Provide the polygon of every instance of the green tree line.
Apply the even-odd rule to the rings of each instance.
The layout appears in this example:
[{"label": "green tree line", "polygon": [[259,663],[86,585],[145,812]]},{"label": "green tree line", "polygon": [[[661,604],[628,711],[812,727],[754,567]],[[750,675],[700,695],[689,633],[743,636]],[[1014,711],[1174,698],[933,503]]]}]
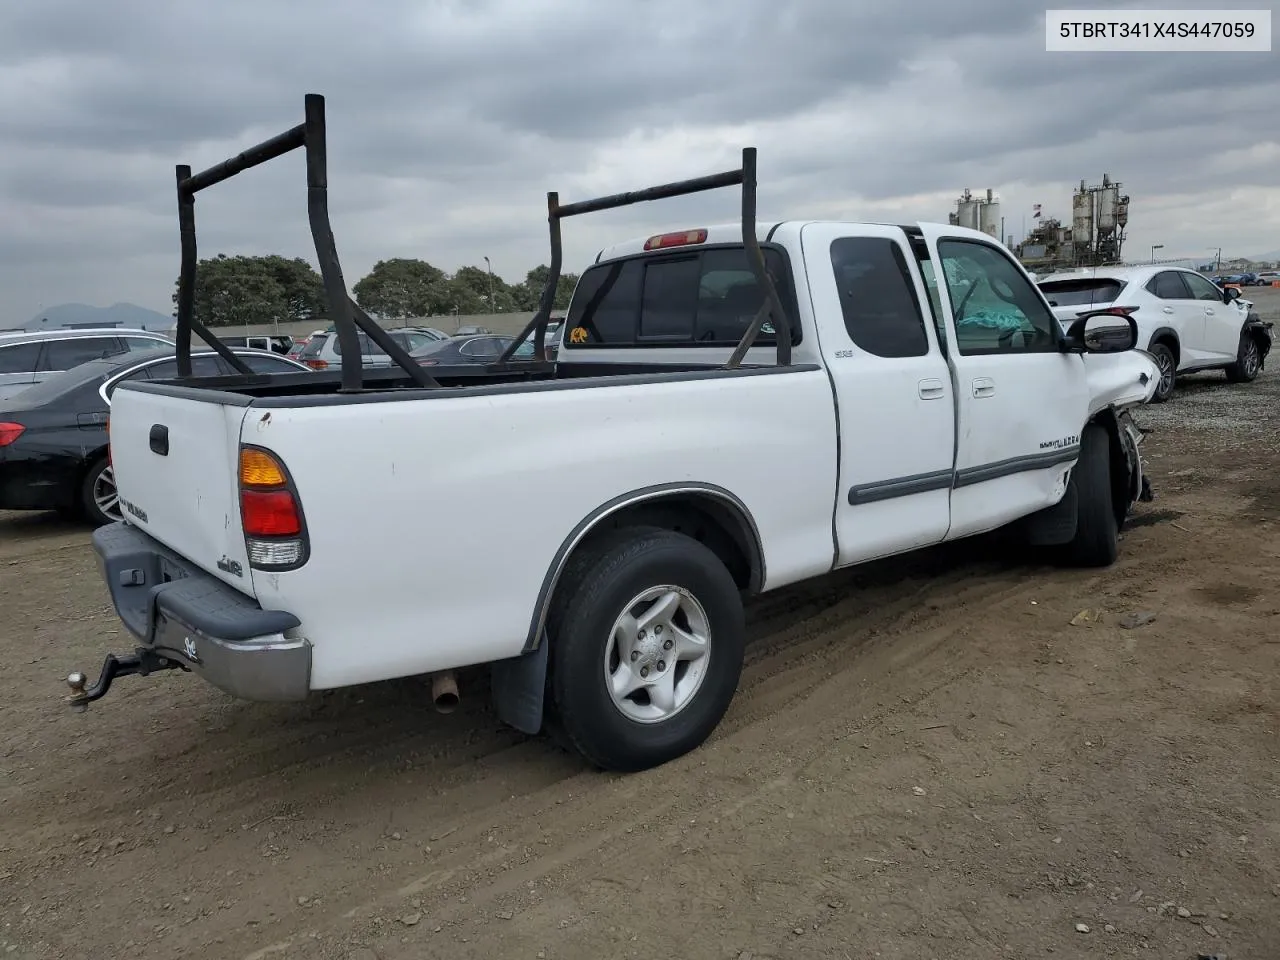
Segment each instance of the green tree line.
[{"label": "green tree line", "polygon": [[[400,258],[380,261],[351,288],[356,302],[371,315],[384,320],[401,320],[418,317],[535,311],[550,271],[544,264],[529,271],[521,282],[513,284],[476,266],[465,266],[450,274],[421,259]],[[276,256],[219,255],[198,261],[194,310],[195,318],[209,327],[252,325],[328,317],[328,303],[320,275],[305,259]],[[578,275],[562,274],[557,285],[555,309],[566,310]],[[172,299],[176,307],[178,297],[176,280]]]}]

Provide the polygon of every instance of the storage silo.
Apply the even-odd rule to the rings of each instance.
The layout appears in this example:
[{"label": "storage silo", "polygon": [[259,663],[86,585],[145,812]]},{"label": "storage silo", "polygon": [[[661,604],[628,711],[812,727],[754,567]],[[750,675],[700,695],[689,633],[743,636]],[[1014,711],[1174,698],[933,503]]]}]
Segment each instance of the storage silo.
[{"label": "storage silo", "polygon": [[1082,180],[1080,186],[1073,198],[1072,237],[1074,243],[1089,246],[1093,239],[1093,195]]},{"label": "storage silo", "polygon": [[994,238],[998,238],[1000,234],[1000,202],[994,198],[992,190],[988,189],[986,199],[982,204],[979,213],[979,230]]}]

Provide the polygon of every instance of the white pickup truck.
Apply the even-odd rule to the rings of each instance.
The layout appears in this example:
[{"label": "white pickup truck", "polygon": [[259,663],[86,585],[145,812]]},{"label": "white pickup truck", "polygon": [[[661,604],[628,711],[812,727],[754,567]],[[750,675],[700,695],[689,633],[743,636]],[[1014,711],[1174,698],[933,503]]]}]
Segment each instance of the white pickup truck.
[{"label": "white pickup truck", "polygon": [[[438,701],[456,702],[455,669],[489,664],[498,715],[529,734],[550,727],[596,766],[627,771],[654,766],[698,747],[726,713],[739,680],[744,648],[744,598],[866,561],[1002,528],[1072,565],[1105,566],[1116,558],[1118,532],[1136,499],[1150,498],[1128,409],[1149,399],[1159,375],[1150,355],[1133,349],[1133,320],[1105,310],[1062,328],[1020,264],[985,234],[955,226],[796,221],[755,223],[755,151],[744,150],[741,170],[571,205],[549,196],[553,266],[542,309],[526,331],[540,344],[560,270],[560,223],[567,216],[740,183],[743,221],[634,240],[601,251],[581,277],[562,328],[558,358],[425,371],[388,349],[404,370],[306,374],[132,383],[116,391],[110,424],[111,455],[126,520],[97,530],[93,542],[117,612],[138,643],[132,654],[108,657],[95,684],[73,673],[69,703],[81,711],[119,676],[181,668],[245,700],[295,700],[316,691],[409,676],[431,677]],[[340,337],[377,329],[346,298],[323,204],[323,102],[308,96],[306,124],[204,174],[179,176],[180,213],[189,218],[194,191],[295,146],[307,147],[313,230]],[[179,353],[201,330],[179,296]],[[184,229],[184,263],[194,263],[194,232]]]}]

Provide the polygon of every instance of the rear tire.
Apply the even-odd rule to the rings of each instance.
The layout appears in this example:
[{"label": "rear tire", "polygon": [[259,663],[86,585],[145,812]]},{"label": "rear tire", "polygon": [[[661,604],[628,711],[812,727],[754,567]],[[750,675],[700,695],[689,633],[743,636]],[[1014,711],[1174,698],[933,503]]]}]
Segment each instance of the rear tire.
[{"label": "rear tire", "polygon": [[81,511],[84,518],[95,527],[102,526],[122,519],[118,494],[115,486],[113,470],[104,456],[91,465],[82,482],[80,496]]},{"label": "rear tire", "polygon": [[548,724],[592,764],[607,770],[633,772],[661,765],[702,745],[726,713],[739,683],[745,644],[745,619],[739,589],[722,561],[698,540],[669,530],[635,526],[612,532],[572,561],[561,581],[549,622],[550,655],[548,684],[554,716]]},{"label": "rear tire", "polygon": [[1103,426],[1088,424],[1082,433],[1080,457],[1071,474],[1069,485],[1075,487],[1077,506],[1077,523],[1075,537],[1061,550],[1064,564],[1077,567],[1108,567],[1117,559],[1119,525],[1113,500],[1110,464],[1110,438]]},{"label": "rear tire", "polygon": [[1162,403],[1167,401],[1171,395],[1176,384],[1177,374],[1177,363],[1171,348],[1164,343],[1156,343],[1151,346],[1149,351],[1154,358],[1160,370],[1160,377],[1156,390],[1151,399],[1150,403]]},{"label": "rear tire", "polygon": [[1230,383],[1246,383],[1254,381],[1258,376],[1261,369],[1262,358],[1261,349],[1257,341],[1251,334],[1242,334],[1236,362],[1225,368],[1226,376]]}]

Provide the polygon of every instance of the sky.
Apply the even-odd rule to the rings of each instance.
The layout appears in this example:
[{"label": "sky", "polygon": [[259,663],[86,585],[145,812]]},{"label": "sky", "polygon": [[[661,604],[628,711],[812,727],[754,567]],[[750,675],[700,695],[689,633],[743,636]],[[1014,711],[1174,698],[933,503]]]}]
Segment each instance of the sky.
[{"label": "sky", "polygon": [[[1110,174],[1132,198],[1126,256],[1212,257],[1254,255],[1280,248],[1280,128],[1275,124],[1280,53],[1046,53],[1043,7],[1025,0],[911,0],[642,0],[184,0],[7,0],[0,30],[0,327],[62,302],[133,303],[169,313],[179,254],[173,166],[207,167],[301,121],[305,93],[326,96],[331,217],[348,288],[382,258],[420,257],[448,271],[489,258],[495,272],[513,283],[548,258],[546,191],[565,202],[738,167],[743,146],[759,148],[760,219],[946,220],[963,188],[997,191],[1008,234],[1021,235],[1035,202],[1049,215],[1069,219],[1072,189]],[[304,166],[299,151],[201,193],[195,207],[201,255],[278,253],[315,260],[307,225]],[[566,220],[564,270],[579,272],[602,246],[634,236],[734,220],[739,198],[727,190]],[[1093,1],[1091,8],[1134,6]]]}]

